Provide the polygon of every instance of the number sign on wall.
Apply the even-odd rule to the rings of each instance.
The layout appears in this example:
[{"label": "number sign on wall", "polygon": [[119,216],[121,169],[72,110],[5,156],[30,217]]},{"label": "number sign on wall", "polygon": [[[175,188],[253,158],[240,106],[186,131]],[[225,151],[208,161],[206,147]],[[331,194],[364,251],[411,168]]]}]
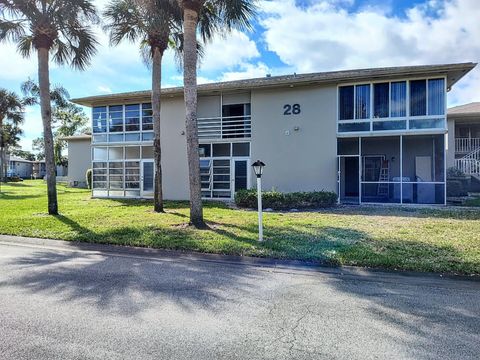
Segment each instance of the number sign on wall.
[{"label": "number sign on wall", "polygon": [[300,104],[295,104],[291,105],[289,104],[285,104],[283,108],[284,110],[284,115],[298,115],[301,113],[301,109]]}]

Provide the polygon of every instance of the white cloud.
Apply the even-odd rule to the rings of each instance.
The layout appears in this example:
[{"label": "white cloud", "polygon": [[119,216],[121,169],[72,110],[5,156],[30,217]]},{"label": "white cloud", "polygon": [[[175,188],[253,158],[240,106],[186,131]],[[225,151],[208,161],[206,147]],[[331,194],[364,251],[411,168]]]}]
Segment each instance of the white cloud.
[{"label": "white cloud", "polygon": [[[480,45],[478,41],[480,37],[480,7],[477,0],[433,1],[411,8],[404,18],[390,15],[385,9],[366,7],[355,13],[339,7],[338,1],[319,1],[299,8],[294,0],[263,1],[261,5],[263,11],[261,23],[265,28],[264,39],[269,50],[275,52],[285,64],[295,67],[298,72],[306,72],[369,67],[474,61],[480,59]],[[451,104],[480,99],[479,69],[476,69],[453,90],[450,99]]]},{"label": "white cloud", "polygon": [[112,93],[112,91],[110,87],[102,85],[101,85],[97,87],[97,89],[99,92],[108,94]]},{"label": "white cloud", "polygon": [[214,36],[211,42],[207,43],[205,46],[205,56],[201,61],[200,67],[202,71],[218,71],[224,69],[231,69],[244,64],[249,61],[260,56],[260,54],[254,41],[249,38],[246,34],[233,29],[233,31],[227,34]]},{"label": "white cloud", "polygon": [[239,71],[228,71],[223,73],[221,77],[221,81],[229,81],[245,79],[265,77],[267,74],[271,74],[271,69],[265,64],[261,62],[255,64],[246,64],[242,65]]}]

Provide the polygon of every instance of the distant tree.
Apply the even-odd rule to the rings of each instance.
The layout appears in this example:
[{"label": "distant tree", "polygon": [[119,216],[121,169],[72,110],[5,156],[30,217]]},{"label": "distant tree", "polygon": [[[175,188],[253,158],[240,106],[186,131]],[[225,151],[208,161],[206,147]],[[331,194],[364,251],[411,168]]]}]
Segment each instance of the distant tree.
[{"label": "distant tree", "polygon": [[10,154],[21,158],[27,160],[31,161],[35,161],[36,159],[35,154],[31,152],[16,148],[12,148],[14,149],[10,149],[9,152]]},{"label": "distant tree", "polygon": [[16,137],[20,130],[19,125],[23,123],[24,119],[24,101],[15,93],[4,89],[0,89],[0,181],[5,181],[6,177],[6,158],[7,148],[13,145],[12,143]]},{"label": "distant tree", "polygon": [[[67,146],[67,142],[63,138],[90,132],[88,125],[89,119],[82,108],[71,103],[66,104],[68,105],[62,107],[54,106],[52,116],[52,124],[54,144],[54,157],[56,165],[67,166],[68,162],[63,153]],[[37,160],[44,160],[44,144],[43,137],[40,137],[33,140],[32,147],[37,153]]]},{"label": "distant tree", "polygon": [[51,54],[53,61],[61,65],[68,63],[73,67],[81,70],[85,68],[94,54],[97,43],[91,25],[99,21],[93,2],[88,0],[0,0],[0,42],[7,40],[17,43],[19,52],[25,57],[29,57],[34,49],[37,53],[39,90],[46,158],[48,205],[48,213],[52,215],[58,215],[53,138],[51,126],[51,111],[49,59]]}]

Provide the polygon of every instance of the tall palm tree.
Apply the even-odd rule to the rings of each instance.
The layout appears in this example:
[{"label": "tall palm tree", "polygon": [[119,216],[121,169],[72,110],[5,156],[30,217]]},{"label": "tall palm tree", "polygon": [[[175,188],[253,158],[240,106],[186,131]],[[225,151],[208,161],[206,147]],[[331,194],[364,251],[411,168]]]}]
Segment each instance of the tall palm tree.
[{"label": "tall palm tree", "polygon": [[161,161],[161,146],[160,142],[161,126],[161,77],[163,56],[171,41],[176,41],[181,25],[181,12],[174,0],[113,0],[107,6],[104,15],[108,22],[104,28],[110,32],[110,44],[115,46],[125,39],[132,42],[140,41],[141,50],[145,63],[152,66],[152,84],[151,99],[153,116],[154,138],[155,184],[154,189],[154,211],[163,212],[162,172]]},{"label": "tall palm tree", "polygon": [[6,158],[7,132],[5,129],[6,125],[17,127],[24,121],[24,101],[15,93],[4,89],[0,89],[0,181],[6,181]]},{"label": "tall palm tree", "polygon": [[97,42],[94,37],[91,25],[99,21],[95,8],[92,2],[88,0],[0,0],[0,42],[7,40],[17,43],[19,52],[25,57],[29,57],[33,50],[37,51],[39,89],[42,121],[45,146],[45,156],[47,175],[48,213],[52,215],[58,215],[53,139],[51,125],[51,109],[49,63],[49,55],[58,64],[68,63],[73,67],[81,70],[85,69],[91,58],[95,54]]},{"label": "tall palm tree", "polygon": [[208,31],[202,31],[203,26],[200,22],[200,28],[204,41],[211,37],[213,31],[228,31],[234,28],[243,29],[250,28],[250,21],[256,11],[256,0],[177,0],[183,14],[184,52],[183,64],[184,76],[184,93],[186,112],[186,123],[187,153],[189,172],[190,202],[190,223],[199,229],[206,226],[203,217],[203,209],[201,195],[198,130],[197,121],[197,33],[199,26],[199,18],[207,18]]}]

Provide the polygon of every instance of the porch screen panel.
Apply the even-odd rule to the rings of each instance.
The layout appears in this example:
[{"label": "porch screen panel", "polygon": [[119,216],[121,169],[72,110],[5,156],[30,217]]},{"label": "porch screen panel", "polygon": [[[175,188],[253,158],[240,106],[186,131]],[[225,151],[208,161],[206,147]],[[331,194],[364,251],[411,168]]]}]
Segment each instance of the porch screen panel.
[{"label": "porch screen panel", "polygon": [[445,109],[445,90],[444,79],[429,79],[428,82],[428,111],[429,115],[444,115]]},{"label": "porch screen panel", "polygon": [[391,117],[406,117],[406,97],[407,89],[405,80],[400,82],[391,82]]},{"label": "porch screen panel", "polygon": [[410,82],[410,116],[423,116],[427,115],[426,100],[426,91],[427,89],[426,84],[426,80],[414,80]]},{"label": "porch screen panel", "polygon": [[385,118],[389,116],[389,83],[379,83],[374,85],[374,118]]},{"label": "porch screen panel", "polygon": [[339,88],[339,120],[350,120],[354,118],[354,86],[343,86]]},{"label": "porch screen panel", "polygon": [[370,116],[370,84],[356,86],[355,105],[355,113],[356,119],[368,119]]},{"label": "porch screen panel", "polygon": [[109,106],[109,131],[112,132],[123,132],[123,105],[118,105],[114,106]]}]

